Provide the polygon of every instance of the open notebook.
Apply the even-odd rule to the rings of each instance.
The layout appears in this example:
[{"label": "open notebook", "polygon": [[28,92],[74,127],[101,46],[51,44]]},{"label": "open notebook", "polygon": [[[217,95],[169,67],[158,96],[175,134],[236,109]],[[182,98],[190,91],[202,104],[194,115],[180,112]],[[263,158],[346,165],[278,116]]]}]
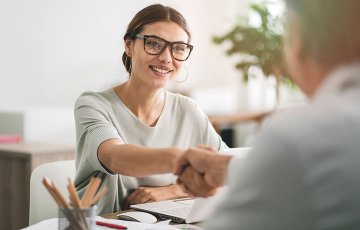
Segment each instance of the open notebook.
[{"label": "open notebook", "polygon": [[[154,214],[158,216],[162,219],[170,219],[177,223],[193,223],[203,221],[215,210],[216,206],[220,203],[224,196],[225,190],[226,192],[226,187],[224,187],[219,190],[219,192],[213,196],[206,198],[192,198],[178,199],[155,202],[133,205],[129,207]],[[234,148],[225,150],[220,154],[235,155],[241,157],[247,156],[246,155],[251,148]]]}]

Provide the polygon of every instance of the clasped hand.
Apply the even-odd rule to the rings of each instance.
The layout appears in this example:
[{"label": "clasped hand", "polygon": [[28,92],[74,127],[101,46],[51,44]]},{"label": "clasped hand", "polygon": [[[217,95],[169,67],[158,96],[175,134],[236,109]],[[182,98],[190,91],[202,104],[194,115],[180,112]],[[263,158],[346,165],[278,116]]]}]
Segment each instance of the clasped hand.
[{"label": "clasped hand", "polygon": [[179,176],[177,182],[186,192],[198,197],[207,197],[215,194],[218,187],[222,186],[225,182],[227,175],[226,175],[228,166],[231,156],[221,155],[217,154],[216,151],[211,148],[202,146],[199,146],[195,148],[191,148],[184,153],[178,160],[176,164],[175,174]]},{"label": "clasped hand", "polygon": [[200,146],[188,149],[182,153],[176,161],[174,166],[175,170],[174,171],[175,175],[178,175],[177,184],[161,187],[141,187],[136,190],[127,198],[125,203],[126,207],[131,204],[137,204],[170,199],[193,196],[198,197],[207,197],[215,194],[218,188],[224,184],[227,176],[227,172],[228,164],[231,158],[231,156],[217,154],[217,152],[211,148],[203,146]]}]

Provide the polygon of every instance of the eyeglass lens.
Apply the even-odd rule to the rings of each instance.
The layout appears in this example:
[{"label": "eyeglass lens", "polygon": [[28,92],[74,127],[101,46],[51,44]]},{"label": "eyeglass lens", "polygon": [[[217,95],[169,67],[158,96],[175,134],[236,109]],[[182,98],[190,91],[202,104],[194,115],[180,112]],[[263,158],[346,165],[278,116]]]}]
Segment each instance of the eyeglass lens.
[{"label": "eyeglass lens", "polygon": [[178,60],[182,61],[187,59],[190,54],[191,50],[190,46],[184,43],[178,42],[170,43],[160,38],[149,36],[151,37],[145,37],[144,46],[146,52],[153,55],[157,55],[163,52],[167,46],[169,44],[170,44],[171,52],[173,57]]}]

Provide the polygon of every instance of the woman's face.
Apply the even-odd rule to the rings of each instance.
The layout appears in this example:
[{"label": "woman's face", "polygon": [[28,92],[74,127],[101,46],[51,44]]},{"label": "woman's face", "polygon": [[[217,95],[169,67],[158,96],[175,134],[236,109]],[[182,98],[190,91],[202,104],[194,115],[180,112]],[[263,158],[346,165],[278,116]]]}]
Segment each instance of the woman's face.
[{"label": "woman's face", "polygon": [[[129,41],[125,43],[127,54],[132,57],[132,65],[131,80],[136,82],[139,84],[144,84],[152,88],[164,88],[169,80],[176,77],[183,63],[174,59],[171,55],[171,52],[168,46],[160,55],[151,55],[145,52],[144,47],[144,40],[137,38],[129,43]],[[171,22],[156,22],[145,26],[143,31],[139,34],[144,35],[154,35],[170,42],[180,41],[187,43],[188,41],[188,35],[178,24]]]}]

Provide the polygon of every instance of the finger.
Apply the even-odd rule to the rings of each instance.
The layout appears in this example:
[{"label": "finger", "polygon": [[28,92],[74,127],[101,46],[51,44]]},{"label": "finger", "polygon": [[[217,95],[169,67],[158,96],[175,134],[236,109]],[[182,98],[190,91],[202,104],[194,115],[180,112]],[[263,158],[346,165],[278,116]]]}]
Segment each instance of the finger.
[{"label": "finger", "polygon": [[198,167],[199,166],[197,162],[202,158],[204,153],[200,153],[204,151],[203,150],[196,148],[189,148],[177,161],[176,166],[175,175],[181,175],[188,166],[190,165],[194,167]]},{"label": "finger", "polygon": [[137,195],[140,191],[138,190],[140,189],[136,189],[135,191],[130,194],[127,198],[128,201],[133,200]]},{"label": "finger", "polygon": [[179,186],[182,191],[190,195],[190,196],[194,196],[194,195],[190,189],[185,185],[186,184],[182,182],[181,177],[178,177],[176,182]]},{"label": "finger", "polygon": [[198,176],[196,172],[192,171],[189,169],[184,172],[180,179],[184,182],[183,183],[182,185],[184,190],[189,193],[195,195],[193,196],[198,196],[200,195],[198,186],[199,188],[200,186],[198,180],[196,177]]},{"label": "finger", "polygon": [[223,186],[225,182],[225,177],[227,177],[220,172],[217,174],[213,175],[209,173],[205,174],[204,177],[204,178],[207,183],[208,184],[213,187],[218,187]]},{"label": "finger", "polygon": [[133,198],[133,201],[137,202],[138,204],[141,199],[146,199],[146,198],[149,194],[145,189],[141,189],[139,193]]},{"label": "finger", "polygon": [[186,173],[184,175],[184,173],[178,177],[176,183],[177,181],[177,183],[184,192],[190,192],[190,191],[187,186],[186,184],[186,180],[190,181],[189,180],[189,179]]},{"label": "finger", "polygon": [[129,203],[133,204],[130,202],[135,202],[135,201],[140,199],[140,198],[146,194],[145,188],[141,187],[139,188],[132,194],[130,194],[134,196],[128,198],[129,202]]},{"label": "finger", "polygon": [[147,202],[151,202],[150,201],[152,198],[151,194],[147,194],[143,196],[137,200],[137,204],[142,204]]},{"label": "finger", "polygon": [[181,175],[182,173],[186,167],[186,166],[190,164],[189,160],[187,159],[187,155],[185,152],[177,161],[174,174],[177,175]]},{"label": "finger", "polygon": [[176,181],[176,185],[177,184],[181,186],[183,184],[180,177],[178,177]]},{"label": "finger", "polygon": [[199,174],[196,170],[191,167],[188,167],[184,172],[180,179],[183,182],[186,187],[186,189],[190,191],[191,193],[201,197],[206,197],[213,194],[214,192],[214,187],[208,185],[202,175]]},{"label": "finger", "polygon": [[131,200],[129,200],[129,203],[132,204],[137,204],[141,203],[141,200],[144,199],[146,200],[146,194],[142,194],[141,196],[136,197]]},{"label": "finger", "polygon": [[183,155],[179,157],[176,163],[174,175],[181,175],[184,170],[185,170],[187,166],[191,165],[194,166],[193,164],[199,161],[197,158],[202,158],[203,153],[199,153],[203,151],[203,150],[196,148],[189,148]]},{"label": "finger", "polygon": [[192,189],[188,188],[185,184],[182,185],[182,189],[185,193],[189,194],[189,196],[195,197],[195,194],[190,190]]},{"label": "finger", "polygon": [[212,186],[217,187],[222,186],[225,182],[227,177],[228,165],[231,158],[231,156],[219,155],[210,157],[208,162],[211,167],[207,171],[204,177],[207,183]]},{"label": "finger", "polygon": [[176,170],[179,172],[177,172],[178,174],[176,175],[181,175],[185,170],[189,165],[190,167],[190,163],[188,163],[186,164],[181,166],[180,170]]}]

